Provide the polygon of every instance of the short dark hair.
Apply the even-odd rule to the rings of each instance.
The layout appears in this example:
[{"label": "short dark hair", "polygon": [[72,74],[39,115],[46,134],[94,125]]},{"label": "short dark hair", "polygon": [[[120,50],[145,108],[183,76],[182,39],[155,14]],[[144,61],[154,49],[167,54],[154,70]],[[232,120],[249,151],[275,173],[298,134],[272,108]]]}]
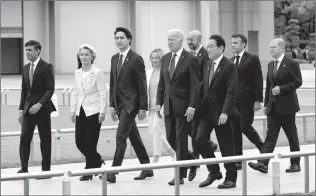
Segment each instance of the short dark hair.
[{"label": "short dark hair", "polygon": [[243,43],[245,43],[244,49],[247,45],[247,39],[245,35],[244,37],[244,35],[240,33],[235,33],[237,34],[234,34],[230,37],[235,38],[240,38]]},{"label": "short dark hair", "polygon": [[41,52],[41,44],[39,42],[34,40],[29,40],[31,41],[26,42],[24,46],[26,47],[29,46],[34,46],[34,47],[36,50],[40,50]]},{"label": "short dark hair", "polygon": [[126,28],[122,27],[117,27],[114,33],[114,36],[116,36],[117,32],[123,32],[127,38],[128,39],[130,39],[130,41],[129,45],[131,45],[132,39],[132,35],[130,31]]},{"label": "short dark hair", "polygon": [[210,36],[209,40],[212,39],[216,41],[217,48],[218,47],[223,46],[223,53],[225,50],[225,45],[226,47],[225,41],[220,35],[214,34]]}]

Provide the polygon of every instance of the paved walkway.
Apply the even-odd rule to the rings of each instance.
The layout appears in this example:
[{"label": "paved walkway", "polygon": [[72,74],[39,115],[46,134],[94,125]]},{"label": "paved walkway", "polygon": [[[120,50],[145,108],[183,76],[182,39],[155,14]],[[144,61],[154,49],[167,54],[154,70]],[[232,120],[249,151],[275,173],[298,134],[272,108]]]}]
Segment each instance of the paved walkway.
[{"label": "paved walkway", "polygon": [[[155,175],[153,178],[142,181],[135,181],[132,179],[140,173],[138,171],[132,172],[120,173],[117,177],[117,184],[108,184],[108,195],[170,195],[174,194],[174,187],[166,183],[173,178],[173,169],[168,169],[154,170]],[[237,187],[233,189],[221,190],[216,188],[222,181],[217,181],[208,187],[202,188],[198,187],[199,183],[206,179],[208,173],[205,166],[201,166],[195,179],[191,182],[185,180],[185,184],[180,186],[180,194],[187,195],[241,195],[241,170],[238,173]],[[272,168],[269,164],[269,174],[263,174],[247,167],[248,179],[248,195],[272,195]],[[281,193],[304,192],[304,158],[302,158],[301,163],[302,172],[289,174],[284,172],[289,165],[289,159],[281,159]],[[30,195],[62,195],[62,176],[50,179],[44,180],[30,180]],[[80,182],[76,176],[71,179],[71,191],[72,195],[101,195],[101,180],[95,177],[92,181]],[[23,181],[6,181],[1,183],[1,195],[23,195]],[[76,163],[72,164],[53,165],[51,170],[79,170],[84,167],[84,163]],[[315,156],[310,156],[310,191],[315,191]],[[15,174],[19,168],[1,169],[1,175]],[[122,165],[134,165],[139,164],[137,159],[126,159]],[[301,146],[301,151],[311,151],[315,150],[315,144]],[[278,147],[274,152],[289,152],[289,147]],[[244,155],[254,155],[258,153],[257,150],[245,150]],[[40,167],[33,167],[29,168],[29,172],[40,171]],[[168,157],[162,157],[160,162],[169,162],[172,160]],[[110,166],[111,162],[107,161],[105,168]],[[221,172],[225,171],[221,163]],[[220,156],[217,151],[216,156]]]}]

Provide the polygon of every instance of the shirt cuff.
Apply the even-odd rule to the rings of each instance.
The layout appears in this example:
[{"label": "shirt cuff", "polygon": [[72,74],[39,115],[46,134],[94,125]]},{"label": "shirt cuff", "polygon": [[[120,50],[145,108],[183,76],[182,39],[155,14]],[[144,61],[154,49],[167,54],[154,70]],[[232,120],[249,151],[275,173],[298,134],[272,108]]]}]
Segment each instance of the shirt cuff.
[{"label": "shirt cuff", "polygon": [[142,111],[147,111],[145,110],[139,110]]},{"label": "shirt cuff", "polygon": [[189,107],[188,108],[193,110],[194,112],[195,110],[195,108]]}]

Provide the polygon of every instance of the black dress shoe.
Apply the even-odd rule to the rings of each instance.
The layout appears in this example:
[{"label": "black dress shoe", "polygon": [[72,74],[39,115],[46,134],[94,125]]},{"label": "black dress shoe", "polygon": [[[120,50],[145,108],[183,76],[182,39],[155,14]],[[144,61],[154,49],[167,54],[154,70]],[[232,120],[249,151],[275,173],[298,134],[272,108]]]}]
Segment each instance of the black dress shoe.
[{"label": "black dress shoe", "polygon": [[88,175],[86,176],[82,176],[78,179],[81,181],[85,181],[92,180],[93,176],[92,175]]},{"label": "black dress shoe", "polygon": [[[175,179],[174,179],[170,181],[167,183],[170,185],[175,185]],[[185,179],[181,178],[180,177],[179,184],[184,184],[184,180]]]},{"label": "black dress shoe", "polygon": [[263,173],[268,173],[268,167],[261,162],[256,163],[250,162],[247,164],[253,169],[259,171]]},{"label": "black dress shoe", "polygon": [[25,170],[21,169],[16,173],[28,173],[28,170]]},{"label": "black dress shoe", "polygon": [[199,187],[205,187],[211,185],[215,180],[219,180],[222,179],[222,175],[221,172],[218,172],[214,174],[209,173],[208,178],[203,182],[199,184]]},{"label": "black dress shoe", "polygon": [[139,176],[135,177],[134,180],[142,180],[146,178],[147,177],[153,177],[154,175],[153,170],[145,170],[141,172]]},{"label": "black dress shoe", "polygon": [[228,180],[225,180],[223,183],[218,185],[217,188],[220,189],[235,188],[236,187],[236,183],[233,182]]},{"label": "black dress shoe", "polygon": [[217,149],[218,147],[218,145],[214,143],[212,143],[212,144],[212,149],[214,153]]},{"label": "black dress shoe", "polygon": [[286,170],[287,173],[300,172],[301,170],[300,166],[296,164],[294,165],[292,165],[287,169]]},{"label": "black dress shoe", "polygon": [[236,169],[238,170],[242,170],[242,164],[240,163],[236,163]]},{"label": "black dress shoe", "polygon": [[196,176],[197,167],[195,166],[191,166],[190,169],[188,180],[188,181],[192,181]]},{"label": "black dress shoe", "polygon": [[[115,174],[107,174],[107,181],[111,183],[116,183],[116,178]],[[100,175],[99,178],[100,179],[102,180],[102,175]]]}]

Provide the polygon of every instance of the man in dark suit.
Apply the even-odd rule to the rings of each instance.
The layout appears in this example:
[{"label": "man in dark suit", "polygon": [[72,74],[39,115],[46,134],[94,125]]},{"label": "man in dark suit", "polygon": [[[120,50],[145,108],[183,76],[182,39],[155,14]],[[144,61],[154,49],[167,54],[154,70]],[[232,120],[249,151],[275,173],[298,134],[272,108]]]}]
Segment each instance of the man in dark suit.
[{"label": "man in dark suit", "polygon": [[[284,55],[285,43],[282,39],[278,38],[271,41],[270,46],[270,53],[274,60],[268,64],[268,71],[266,81],[266,87],[264,103],[264,110],[267,117],[268,128],[266,137],[261,153],[272,153],[275,147],[281,127],[282,127],[289,141],[290,151],[300,151],[298,136],[295,120],[295,115],[300,109],[297,96],[296,91],[302,84],[302,78],[300,68],[298,63],[290,58],[289,58]],[[268,167],[269,159],[259,161],[256,163],[249,162],[250,167],[263,173],[268,173]],[[291,166],[285,172],[297,172],[301,171],[300,164],[300,157],[295,158],[291,158]]]},{"label": "man in dark suit", "polygon": [[[208,62],[209,58],[207,50],[201,45],[202,35],[199,30],[194,30],[190,32],[189,32],[187,40],[188,41],[188,45],[191,51],[189,52],[197,58],[198,63],[200,71],[200,75],[202,79],[203,77],[203,66]],[[189,135],[191,136],[193,155],[196,159],[199,159],[199,154],[193,147],[195,146],[194,143],[194,135],[196,131],[193,131],[196,129],[194,129],[196,121],[192,121],[192,126]],[[189,181],[191,181],[196,177],[196,173],[197,167],[195,166],[191,166],[188,178]],[[210,140],[211,146],[212,144],[213,151],[216,151],[217,147],[217,145]],[[203,96],[203,85],[201,85],[199,97]]]},{"label": "man in dark suit", "polygon": [[40,58],[39,56],[41,52],[41,46],[39,42],[32,40],[25,43],[26,57],[31,62],[23,66],[22,77],[22,83],[21,96],[19,108],[19,116],[18,121],[22,126],[22,130],[20,140],[20,152],[21,168],[17,173],[24,173],[28,172],[28,164],[30,152],[30,143],[31,143],[35,127],[37,125],[40,139],[40,147],[42,155],[42,171],[50,171],[51,163],[51,112],[56,111],[51,99],[54,93],[55,83],[53,66]]},{"label": "man in dark suit", "polygon": [[[242,134],[243,132],[249,140],[251,142],[258,148],[259,153],[263,145],[263,142],[260,137],[257,131],[252,126],[254,119],[254,112],[261,109],[261,102],[263,102],[263,81],[261,67],[259,59],[256,55],[246,52],[245,48],[247,44],[247,38],[242,34],[233,34],[231,40],[232,50],[235,55],[231,59],[234,63],[236,67],[236,72],[237,78],[236,83],[236,87],[235,106],[232,113],[231,124],[234,135],[235,147],[235,151],[236,155],[242,155],[242,145],[243,141]],[[240,170],[242,167],[241,162],[236,163],[237,170]]]},{"label": "man in dark suit", "polygon": [[[215,158],[215,155],[209,142],[211,133],[215,128],[215,131],[219,146],[223,157],[232,156],[235,154],[233,142],[234,142],[233,133],[230,126],[230,117],[234,102],[235,92],[235,67],[232,61],[223,55],[225,48],[225,41],[220,35],[212,35],[207,44],[207,48],[209,56],[211,59],[204,67],[204,95],[198,108],[196,116],[198,123],[197,131],[195,139],[195,149],[201,154],[203,158]],[[226,169],[226,177],[224,182],[217,187],[219,188],[231,188],[236,187],[237,172],[235,163],[225,163],[224,165]],[[216,180],[220,180],[222,177],[220,170],[219,164],[206,165],[210,173],[207,179],[198,186],[203,187],[211,185]]]},{"label": "man in dark suit", "polygon": [[[147,89],[145,69],[143,58],[132,50],[129,48],[132,40],[132,36],[129,30],[122,27],[117,27],[114,33],[115,42],[120,52],[112,56],[111,61],[110,86],[110,104],[111,116],[113,121],[119,121],[116,137],[116,149],[113,161],[112,166],[119,166],[122,164],[127,145],[126,140],[129,139],[138,158],[141,164],[145,164],[150,163],[148,155],[136,125],[135,118],[138,113],[139,120],[145,119],[148,108],[147,95]],[[154,175],[152,170],[143,170],[139,176],[134,178],[136,180],[142,180],[147,177],[151,177]],[[116,183],[116,178],[115,174],[107,174],[107,182]]]},{"label": "man in dark suit", "polygon": [[[164,106],[164,110],[166,131],[167,139],[171,146],[176,152],[177,160],[195,159],[188,151],[188,137],[190,129],[190,122],[193,118],[198,99],[200,84],[201,83],[200,78],[198,64],[196,58],[187,51],[183,49],[183,45],[184,35],[182,31],[177,29],[173,29],[168,32],[168,45],[171,52],[170,52],[163,56],[162,61],[162,65],[157,93],[157,114],[160,119],[161,117],[160,111],[163,104]],[[187,168],[180,168],[180,184],[184,183],[184,179],[187,175]],[[170,185],[174,185],[174,179],[169,182]]]}]

